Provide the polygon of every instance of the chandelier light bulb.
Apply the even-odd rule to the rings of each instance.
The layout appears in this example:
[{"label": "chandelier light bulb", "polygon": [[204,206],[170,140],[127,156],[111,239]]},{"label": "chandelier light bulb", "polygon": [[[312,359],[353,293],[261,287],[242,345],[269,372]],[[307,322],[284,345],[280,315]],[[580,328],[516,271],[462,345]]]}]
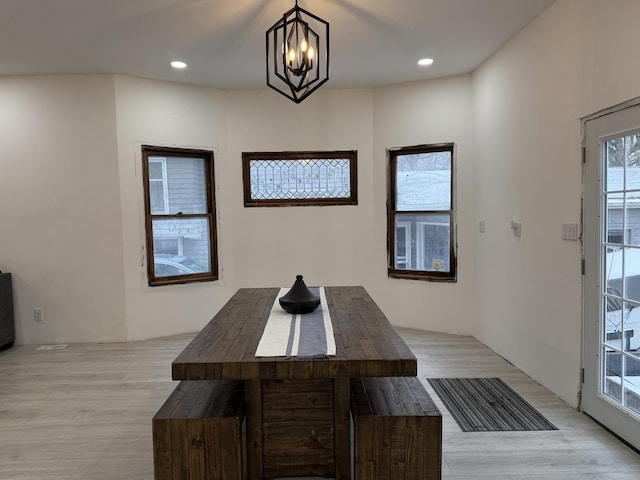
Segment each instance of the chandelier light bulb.
[{"label": "chandelier light bulb", "polygon": [[307,52],[307,56],[309,60],[312,60],[315,54],[315,52],[313,48],[311,47],[309,47]]}]

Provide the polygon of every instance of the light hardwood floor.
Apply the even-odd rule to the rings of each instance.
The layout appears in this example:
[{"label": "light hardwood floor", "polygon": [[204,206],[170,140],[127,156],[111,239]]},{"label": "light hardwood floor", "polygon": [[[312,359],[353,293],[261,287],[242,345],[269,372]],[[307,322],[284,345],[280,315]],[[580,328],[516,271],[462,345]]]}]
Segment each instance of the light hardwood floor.
[{"label": "light hardwood floor", "polygon": [[[37,351],[34,346],[20,346],[0,354],[0,480],[153,480],[151,418],[175,385],[170,378],[170,363],[191,339],[191,334],[140,342],[109,344],[72,344],[60,351]],[[443,478],[450,480],[635,480],[640,479],[640,456],[613,437],[584,415],[577,412],[473,338],[398,329],[419,359],[419,376],[443,412]],[[481,376],[500,377],[559,428],[549,432],[462,433],[426,381],[426,377]]]}]

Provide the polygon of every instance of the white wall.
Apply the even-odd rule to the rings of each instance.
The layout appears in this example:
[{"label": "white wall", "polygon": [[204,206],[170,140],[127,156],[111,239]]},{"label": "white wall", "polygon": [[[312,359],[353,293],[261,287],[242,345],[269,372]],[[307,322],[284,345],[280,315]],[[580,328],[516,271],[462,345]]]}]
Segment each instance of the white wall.
[{"label": "white wall", "polygon": [[[368,282],[372,273],[373,246],[371,240],[374,214],[373,183],[372,94],[370,90],[324,90],[321,89],[298,105],[270,90],[228,92],[228,133],[229,171],[226,179],[234,193],[228,212],[233,219],[234,267],[236,286],[292,286],[296,274],[302,274],[308,285],[362,285]],[[294,150],[358,150],[358,205],[350,206],[243,208],[241,159],[242,152],[277,151],[289,151]]]},{"label": "white wall", "polygon": [[[561,224],[580,222],[581,174],[581,146],[580,118],[594,111],[640,95],[640,87],[637,82],[640,66],[638,61],[636,20],[640,17],[640,2],[623,0],[559,0],[473,74],[474,128],[477,153],[477,218],[486,221],[486,233],[477,235],[478,338],[571,404],[576,406],[581,356],[581,302],[580,243],[561,240]],[[522,221],[522,238],[514,238],[509,228],[510,220]]]},{"label": "white wall", "polygon": [[[227,213],[234,198],[234,191],[227,180],[231,172],[226,151],[226,128],[224,95],[219,90],[117,76],[115,80],[115,93],[117,116],[117,135],[122,213],[122,230],[124,281],[126,308],[127,340],[133,340],[196,331],[206,324],[233,293],[233,236],[231,219]],[[219,281],[184,285],[149,287],[147,280],[145,241],[141,146],[146,145],[213,149],[218,216]]]},{"label": "white wall", "polygon": [[[122,340],[125,336],[125,318],[118,167],[115,145],[115,110],[112,76],[61,77],[6,77],[0,79],[0,269],[13,273],[17,343],[38,343]],[[44,322],[34,322],[33,308],[44,308]]]},{"label": "white wall", "polygon": [[583,28],[579,54],[583,64],[579,73],[581,82],[577,84],[580,88],[579,111],[581,117],[636,97],[640,95],[638,76],[640,69],[640,51],[638,47],[638,20],[640,16],[640,2],[636,0],[575,0],[571,2],[563,1],[568,4],[566,8],[572,8],[572,18],[583,19]]},{"label": "white wall", "polygon": [[[5,102],[4,149],[16,151],[3,159],[3,179],[2,243],[10,261],[0,267],[16,275],[18,343],[133,340],[199,330],[240,286],[290,286],[299,272],[312,285],[365,285],[394,323],[421,328],[469,333],[473,293],[467,280],[472,277],[468,213],[471,198],[469,144],[470,77],[384,90],[374,94],[372,90],[320,90],[299,106],[269,90],[226,91],[118,76],[110,77],[71,76],[4,79]],[[458,159],[463,162],[457,177],[464,186],[459,204],[461,213],[460,283],[447,285],[386,279],[386,147],[437,141],[459,141]],[[141,148],[143,144],[213,149],[215,156],[220,281],[157,287],[147,286]],[[347,150],[358,150],[358,206],[244,208],[241,169],[242,151]],[[33,307],[45,308],[45,321],[37,324],[31,320]],[[374,128],[374,107],[388,111]],[[454,291],[469,301],[452,309]],[[423,300],[431,295],[434,300],[426,315]],[[36,166],[27,159],[45,158]],[[7,163],[15,158],[20,168]],[[39,232],[47,230],[46,243]],[[36,181],[37,189],[26,189]],[[24,223],[33,216],[33,225]]]},{"label": "white wall", "polygon": [[[472,117],[471,76],[461,76],[376,89],[374,96],[374,193],[375,221],[371,241],[374,247],[373,274],[368,283],[370,293],[395,325],[460,334],[473,334],[476,319],[475,251],[475,184],[475,156],[473,144]],[[443,283],[387,278],[387,235],[386,212],[387,186],[387,148],[444,142],[455,142],[455,192],[458,251],[458,283]]]},{"label": "white wall", "polygon": [[[199,329],[239,286],[291,286],[297,274],[303,274],[309,285],[363,285],[369,289],[394,324],[469,334],[472,328],[474,295],[473,280],[473,201],[473,163],[470,156],[471,124],[470,76],[377,92],[375,102],[372,90],[320,90],[298,106],[269,90],[218,91],[122,77],[116,79],[118,139],[122,200],[128,339],[133,339]],[[215,148],[220,242],[221,281],[210,284],[148,288],[143,260],[144,236],[139,147],[142,143]],[[438,284],[386,279],[386,147],[455,140],[458,145],[459,212],[461,273],[458,284]],[[358,206],[247,208],[243,206],[241,156],[243,151],[358,150]],[[374,128],[374,105],[387,113]],[[425,299],[432,303],[427,309]]]},{"label": "white wall", "polygon": [[[369,238],[372,221],[372,132],[371,93],[367,91],[334,91],[318,92],[301,105],[296,105],[269,90],[228,92],[117,76],[116,87],[118,138],[120,166],[128,340],[199,330],[238,288],[244,286],[290,286],[300,272],[310,284],[362,284],[367,278],[372,249],[362,238]],[[218,220],[220,280],[212,283],[155,287],[148,287],[144,257],[144,231],[140,148],[142,144],[203,148],[215,150],[216,189]],[[315,150],[357,149],[359,153],[360,202],[359,206],[258,208],[243,208],[241,155],[243,151],[279,151],[296,149]]]}]

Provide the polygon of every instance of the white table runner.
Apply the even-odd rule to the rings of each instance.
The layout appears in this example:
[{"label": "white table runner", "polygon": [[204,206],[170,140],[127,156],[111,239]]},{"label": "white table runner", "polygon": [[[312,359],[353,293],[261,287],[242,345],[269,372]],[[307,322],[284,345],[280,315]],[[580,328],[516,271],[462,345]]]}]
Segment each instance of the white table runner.
[{"label": "white table runner", "polygon": [[311,291],[320,297],[320,305],[311,313],[294,315],[283,310],[279,303],[279,298],[288,292],[290,288],[282,288],[277,295],[256,351],[256,357],[280,357],[320,358],[336,355],[336,347],[331,320],[323,287],[309,287]]}]

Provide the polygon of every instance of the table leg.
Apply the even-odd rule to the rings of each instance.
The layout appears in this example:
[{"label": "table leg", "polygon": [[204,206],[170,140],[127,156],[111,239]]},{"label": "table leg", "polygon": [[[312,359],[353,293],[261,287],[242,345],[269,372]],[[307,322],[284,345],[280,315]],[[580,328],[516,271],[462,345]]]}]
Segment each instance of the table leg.
[{"label": "table leg", "polygon": [[248,480],[255,480],[284,476],[306,475],[332,477],[338,480],[351,480],[350,423],[350,383],[348,378],[335,379],[277,380],[245,380],[246,420],[246,455]]},{"label": "table leg", "polygon": [[351,480],[351,474],[350,428],[350,382],[349,378],[336,378],[334,381],[334,410],[335,418],[334,422],[335,428],[335,434],[334,438],[335,446],[336,480]]},{"label": "table leg", "polygon": [[263,480],[263,462],[262,464],[263,452],[262,417],[262,389],[260,380],[245,380],[246,420],[246,455],[248,480]]}]

